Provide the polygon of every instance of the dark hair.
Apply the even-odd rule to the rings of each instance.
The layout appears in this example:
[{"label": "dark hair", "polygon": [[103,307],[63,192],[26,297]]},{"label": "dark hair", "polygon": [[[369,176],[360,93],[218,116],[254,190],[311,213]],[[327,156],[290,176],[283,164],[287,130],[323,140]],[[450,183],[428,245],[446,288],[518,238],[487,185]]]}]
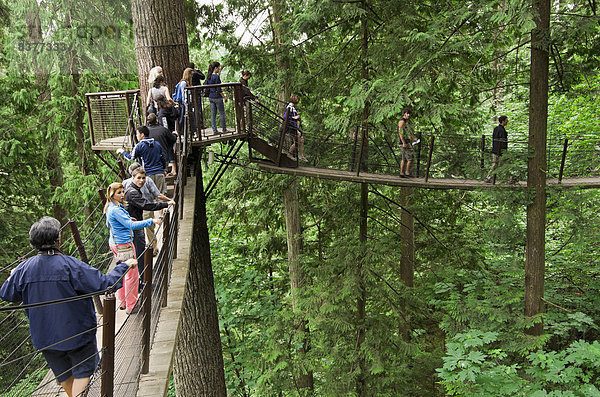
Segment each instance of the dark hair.
[{"label": "dark hair", "polygon": [[193,62],[189,62],[188,67],[192,69],[195,69],[195,64]]},{"label": "dark hair", "polygon": [[137,127],[136,130],[137,131],[146,137],[150,136],[149,135],[149,129],[145,126],[142,125],[142,126]]},{"label": "dark hair", "polygon": [[241,72],[242,77],[243,76],[250,76],[252,75],[250,71],[245,69]]},{"label": "dark hair", "polygon": [[29,232],[29,237],[32,248],[39,250],[47,250],[58,247],[61,226],[59,221],[52,217],[44,216],[32,225]]},{"label": "dark hair", "polygon": [[508,117],[504,115],[503,115],[499,117],[498,120],[499,123],[503,123],[504,121],[508,119]]},{"label": "dark hair", "polygon": [[292,94],[290,97],[290,102],[294,103],[296,106],[299,102],[299,96],[295,94]]},{"label": "dark hair", "polygon": [[214,61],[209,65],[207,77],[211,77],[209,76],[212,75],[215,68],[220,67],[220,63],[218,61]]},{"label": "dark hair", "polygon": [[158,123],[157,116],[155,113],[149,113],[147,117],[147,124],[149,125],[153,125]]},{"label": "dark hair", "polygon": [[165,76],[160,75],[156,77],[153,83],[153,87],[158,89],[159,87],[160,89],[161,83],[162,83],[166,81],[164,77]]},{"label": "dark hair", "polygon": [[412,113],[412,109],[408,107],[406,108],[404,108],[402,112],[403,115],[407,113],[410,114]]},{"label": "dark hair", "polygon": [[156,98],[157,106],[158,104],[158,109],[169,108],[171,108],[172,107],[168,101],[166,99],[164,95],[160,95]]}]

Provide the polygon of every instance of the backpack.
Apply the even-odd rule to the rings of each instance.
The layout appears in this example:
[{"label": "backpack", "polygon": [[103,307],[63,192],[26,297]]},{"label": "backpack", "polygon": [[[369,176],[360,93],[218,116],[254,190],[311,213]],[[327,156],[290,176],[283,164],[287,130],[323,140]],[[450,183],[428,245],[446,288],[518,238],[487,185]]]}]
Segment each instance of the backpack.
[{"label": "backpack", "polygon": [[181,81],[176,85],[175,89],[174,94],[172,98],[174,102],[181,103],[179,104],[183,103],[183,88],[182,81]]}]

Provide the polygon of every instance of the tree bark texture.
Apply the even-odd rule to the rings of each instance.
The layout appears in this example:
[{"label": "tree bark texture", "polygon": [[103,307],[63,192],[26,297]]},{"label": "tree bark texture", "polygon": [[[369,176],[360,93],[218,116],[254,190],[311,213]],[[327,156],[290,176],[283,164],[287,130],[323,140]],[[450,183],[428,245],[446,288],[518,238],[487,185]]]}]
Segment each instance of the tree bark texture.
[{"label": "tree bark texture", "polygon": [[[545,245],[546,201],[546,148],[548,101],[549,43],[550,37],[549,23],[550,17],[550,0],[533,0],[536,28],[532,31],[531,38],[530,104],[529,109],[529,134],[528,145],[533,154],[528,161],[528,175],[527,184],[529,193],[534,196],[528,201],[527,210],[527,217],[525,279],[525,316],[534,316],[544,311],[543,299],[544,291]],[[543,324],[539,322],[525,332],[534,335],[541,335],[543,331]]]},{"label": "tree bark texture", "polygon": [[273,43],[275,51],[275,56],[277,72],[280,79],[280,88],[278,94],[279,102],[277,112],[281,115],[291,95],[289,85],[289,61],[287,57],[286,51],[284,51],[284,30],[282,22],[282,16],[286,8],[285,3],[281,0],[272,0],[271,5],[271,26],[273,37]]},{"label": "tree bark texture", "polygon": [[[357,299],[357,325],[358,329],[357,338],[358,364],[360,371],[356,385],[356,393],[358,397],[366,396],[368,392],[367,387],[367,373],[365,356],[362,350],[362,345],[364,344],[366,332],[366,306],[367,296],[363,266],[363,262],[367,256],[367,227],[368,205],[368,184],[362,182],[361,187],[360,214],[360,226],[359,237],[362,253],[359,261],[358,276],[358,283],[359,295]],[[369,36],[367,15],[368,11],[366,1],[362,1],[362,5],[365,13],[361,19],[361,76],[363,80],[369,80],[368,66],[368,38]],[[362,171],[368,172],[368,120],[370,109],[370,103],[367,99],[361,117],[361,135],[364,142],[361,142],[362,148],[362,164],[358,164]]]},{"label": "tree bark texture", "polygon": [[184,0],[133,0],[131,4],[134,34],[134,41],[139,81],[143,106],[145,111],[146,96],[150,87],[148,81],[148,72],[155,66],[161,66],[170,93],[173,93],[175,86],[181,79],[184,70],[189,64],[189,53],[185,21]]},{"label": "tree bark texture", "polygon": [[196,164],[196,192],[190,260],[188,277],[181,314],[181,326],[177,341],[174,362],[174,374],[177,396],[206,396],[223,397],[227,396],[224,372],[224,364],[220,336],[212,266],[206,210],[206,199],[202,179],[201,156],[197,156],[198,160]]},{"label": "tree bark texture", "polygon": [[[303,250],[303,242],[300,211],[299,207],[298,186],[297,177],[290,177],[291,183],[283,192],[283,198],[285,211],[290,284],[292,299],[292,304],[295,320],[297,330],[302,339],[302,348],[297,350],[298,358],[302,362],[304,356],[309,348],[309,330],[307,326],[307,322],[298,307],[298,290],[303,288],[307,279],[300,264],[299,257]],[[314,389],[313,371],[300,371],[303,373],[298,374],[296,381],[298,388],[305,389]]]},{"label": "tree bark texture", "polygon": [[[54,191],[62,186],[64,182],[62,164],[60,153],[61,146],[57,132],[48,133],[45,131],[39,131],[47,149],[44,159],[45,166],[48,171],[48,180],[50,185]],[[30,42],[38,43],[43,41],[39,7],[36,1],[29,1],[29,10],[26,14],[26,22],[28,30],[28,38]],[[39,88],[39,94],[36,102],[41,105],[51,99],[51,92],[48,86],[48,72],[43,65],[38,62],[34,62],[34,75],[36,84]],[[64,224],[67,217],[65,209],[56,201],[53,204],[53,216]],[[39,129],[47,129],[47,123],[40,123]]]},{"label": "tree bark texture", "polygon": [[[400,269],[401,279],[407,287],[413,287],[414,273],[414,259],[415,255],[414,244],[414,219],[411,213],[403,209],[401,211],[401,256]],[[401,203],[404,208],[408,209],[410,205],[411,197],[413,193],[413,188],[402,187],[401,190]]]}]

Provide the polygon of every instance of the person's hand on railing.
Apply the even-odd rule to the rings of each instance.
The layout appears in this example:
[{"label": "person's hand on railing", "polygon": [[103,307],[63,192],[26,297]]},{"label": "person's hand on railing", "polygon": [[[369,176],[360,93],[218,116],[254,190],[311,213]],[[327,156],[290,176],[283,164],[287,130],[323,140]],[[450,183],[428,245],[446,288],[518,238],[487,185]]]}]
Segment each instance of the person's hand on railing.
[{"label": "person's hand on railing", "polygon": [[153,221],[154,224],[157,225],[161,225],[162,223],[162,218],[154,218]]},{"label": "person's hand on railing", "polygon": [[131,258],[129,260],[128,258],[125,262],[128,266],[131,269],[136,267],[137,265],[137,259]]},{"label": "person's hand on railing", "polygon": [[175,202],[172,198],[169,202],[168,200],[168,205],[169,207],[175,205]]}]

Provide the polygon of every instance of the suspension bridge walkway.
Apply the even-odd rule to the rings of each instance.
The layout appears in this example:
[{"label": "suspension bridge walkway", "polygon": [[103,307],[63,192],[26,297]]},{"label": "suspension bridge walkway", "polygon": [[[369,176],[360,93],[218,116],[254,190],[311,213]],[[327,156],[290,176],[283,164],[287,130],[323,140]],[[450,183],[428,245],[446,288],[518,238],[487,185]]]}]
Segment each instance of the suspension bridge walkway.
[{"label": "suspension bridge walkway", "polygon": [[[299,129],[304,138],[304,149],[308,162],[298,162],[298,135],[281,115],[284,104],[265,96],[258,101],[245,97],[239,82],[219,85],[232,93],[233,100],[226,104],[227,130],[214,132],[211,128],[196,128],[210,125],[207,99],[200,95],[201,86],[186,88],[187,99],[183,128],[179,133],[177,145],[177,177],[171,183],[171,194],[176,203],[156,235],[160,248],[158,256],[145,255],[145,285],[140,294],[141,312],[127,316],[115,306],[114,290],[101,291],[94,297],[98,318],[97,332],[102,361],[89,386],[89,396],[165,396],[170,376],[188,265],[194,197],[194,179],[188,178],[190,159],[202,155],[206,162],[217,160],[220,164],[206,190],[207,197],[229,166],[245,166],[259,171],[341,181],[432,189],[522,189],[526,187],[527,142],[521,137],[511,138],[506,156],[508,165],[497,170],[495,183],[482,183],[489,167],[491,140],[490,135],[472,136],[418,133],[420,144],[415,147],[414,178],[401,178],[395,123],[388,126],[370,125],[368,134],[357,127],[346,126],[335,132],[323,131],[323,115],[302,114],[303,124]],[[125,178],[125,164],[113,153],[120,148],[130,149],[136,144],[135,128],[142,123],[139,90],[85,94],[92,149],[110,169],[98,184],[98,196],[92,197],[63,228],[63,250],[106,272],[113,261],[108,245],[108,234],[102,209],[105,198],[102,193],[111,180]],[[3,304],[0,308],[0,341],[12,351],[0,359],[0,391],[5,395],[59,396],[60,389],[40,354],[32,348],[27,329],[27,321],[22,308]],[[547,183],[550,188],[600,188],[600,141],[597,137],[580,134],[573,138],[549,139],[547,147]],[[0,269],[5,275],[21,261],[34,253],[30,252]]]}]

